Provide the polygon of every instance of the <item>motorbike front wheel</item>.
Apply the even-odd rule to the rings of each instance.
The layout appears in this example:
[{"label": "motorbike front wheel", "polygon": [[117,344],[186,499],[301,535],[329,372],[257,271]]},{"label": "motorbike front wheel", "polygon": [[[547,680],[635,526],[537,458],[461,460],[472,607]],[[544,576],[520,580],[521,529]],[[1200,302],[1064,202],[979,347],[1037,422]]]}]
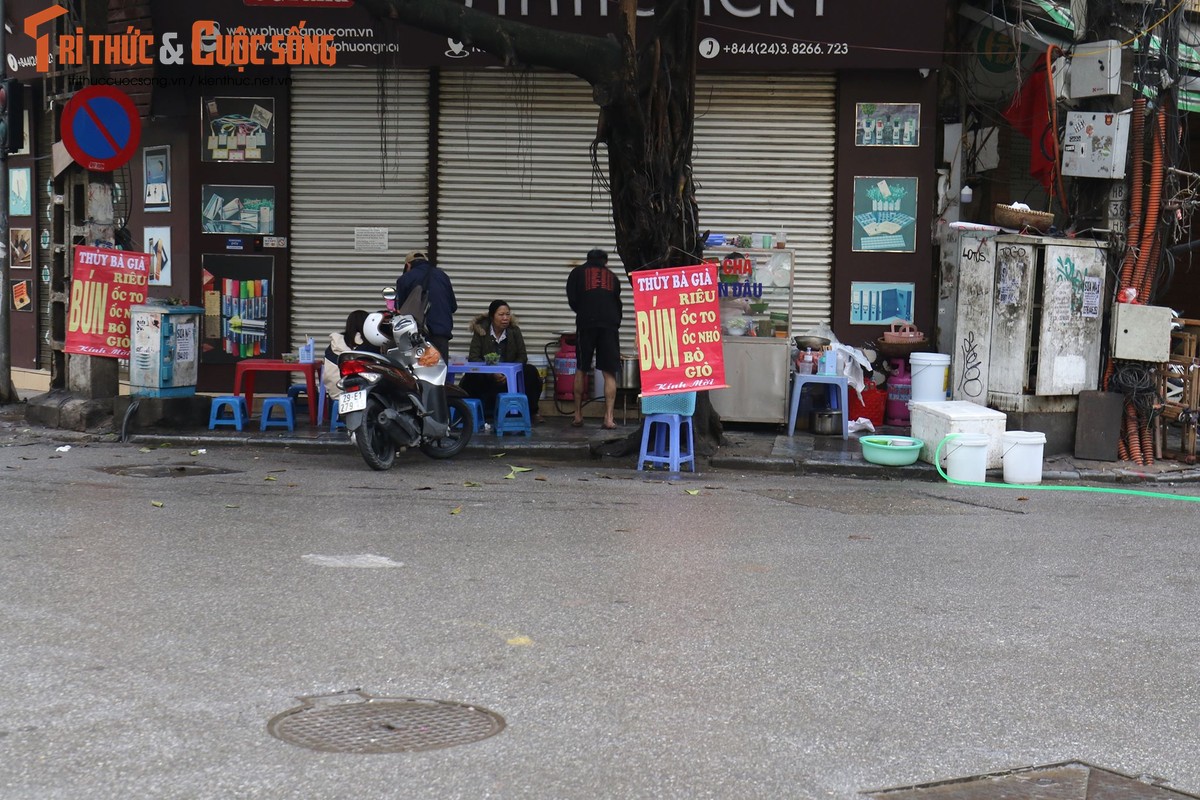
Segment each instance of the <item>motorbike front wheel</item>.
[{"label": "motorbike front wheel", "polygon": [[431,458],[444,459],[457,455],[470,441],[473,431],[473,417],[470,408],[462,399],[456,397],[447,399],[450,415],[449,431],[443,439],[424,442],[420,445],[420,449]]},{"label": "motorbike front wheel", "polygon": [[369,397],[363,414],[361,426],[356,430],[355,441],[364,460],[373,470],[387,471],[394,465],[397,449],[395,443],[380,424],[379,420],[385,409],[384,403],[374,397]]}]

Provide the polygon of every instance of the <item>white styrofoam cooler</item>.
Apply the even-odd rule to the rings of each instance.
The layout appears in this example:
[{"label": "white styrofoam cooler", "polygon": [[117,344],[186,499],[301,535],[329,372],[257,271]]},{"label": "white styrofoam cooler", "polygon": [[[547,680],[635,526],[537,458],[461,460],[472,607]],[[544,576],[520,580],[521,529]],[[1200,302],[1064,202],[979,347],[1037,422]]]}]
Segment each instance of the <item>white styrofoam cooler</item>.
[{"label": "white styrofoam cooler", "polygon": [[987,469],[1000,469],[1002,464],[1002,437],[1006,429],[1006,414],[968,401],[948,401],[944,402],[913,402],[909,404],[910,413],[911,435],[924,443],[919,459],[933,465],[938,444],[950,433],[975,433],[988,435],[990,440],[987,452]]}]

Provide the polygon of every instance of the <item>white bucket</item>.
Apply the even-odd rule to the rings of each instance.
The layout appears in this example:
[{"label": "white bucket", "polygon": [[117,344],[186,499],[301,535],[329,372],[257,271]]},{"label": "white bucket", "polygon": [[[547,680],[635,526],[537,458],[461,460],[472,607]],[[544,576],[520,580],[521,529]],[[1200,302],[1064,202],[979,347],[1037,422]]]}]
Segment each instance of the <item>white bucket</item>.
[{"label": "white bucket", "polygon": [[1043,453],[1046,440],[1045,434],[1040,432],[1006,431],[1002,437],[1003,479],[1005,483],[1016,484],[1039,484],[1042,479]]},{"label": "white bucket", "polygon": [[949,478],[958,481],[980,483],[985,483],[988,454],[991,439],[990,435],[977,433],[965,433],[954,436],[945,443],[946,472]]},{"label": "white bucket", "polygon": [[911,402],[944,402],[946,398],[947,374],[951,359],[949,355],[937,353],[912,353],[910,357],[911,377]]}]

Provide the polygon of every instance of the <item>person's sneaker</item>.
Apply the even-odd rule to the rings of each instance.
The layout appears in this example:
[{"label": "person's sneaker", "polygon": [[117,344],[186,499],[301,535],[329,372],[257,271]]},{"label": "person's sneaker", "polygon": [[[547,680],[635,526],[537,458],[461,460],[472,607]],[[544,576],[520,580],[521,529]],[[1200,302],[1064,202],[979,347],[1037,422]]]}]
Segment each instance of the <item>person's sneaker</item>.
[{"label": "person's sneaker", "polygon": [[485,422],[482,427],[482,431],[486,433],[493,431],[493,426],[489,423]]}]

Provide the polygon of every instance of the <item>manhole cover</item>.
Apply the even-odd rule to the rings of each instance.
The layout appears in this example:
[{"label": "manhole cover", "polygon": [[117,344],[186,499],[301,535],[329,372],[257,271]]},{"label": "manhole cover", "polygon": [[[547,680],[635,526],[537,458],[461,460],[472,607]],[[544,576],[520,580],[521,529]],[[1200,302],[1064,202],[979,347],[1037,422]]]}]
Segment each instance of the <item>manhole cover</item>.
[{"label": "manhole cover", "polygon": [[114,475],[143,478],[183,477],[232,474],[238,471],[218,467],[193,464],[160,464],[152,465],[106,467],[96,468],[103,472]]},{"label": "manhole cover", "polygon": [[1123,800],[1196,800],[1197,796],[1159,786],[1164,781],[1154,778],[1138,779],[1076,761],[1042,766],[1034,766],[1003,772],[914,786],[872,791],[864,794],[877,800]]},{"label": "manhole cover", "polygon": [[302,706],[283,712],[269,721],[268,730],[271,735],[293,744],[320,751],[368,754],[430,750],[475,742],[499,733],[506,726],[502,716],[484,708],[454,702],[424,699],[376,697],[360,692],[325,696],[301,697]]}]

